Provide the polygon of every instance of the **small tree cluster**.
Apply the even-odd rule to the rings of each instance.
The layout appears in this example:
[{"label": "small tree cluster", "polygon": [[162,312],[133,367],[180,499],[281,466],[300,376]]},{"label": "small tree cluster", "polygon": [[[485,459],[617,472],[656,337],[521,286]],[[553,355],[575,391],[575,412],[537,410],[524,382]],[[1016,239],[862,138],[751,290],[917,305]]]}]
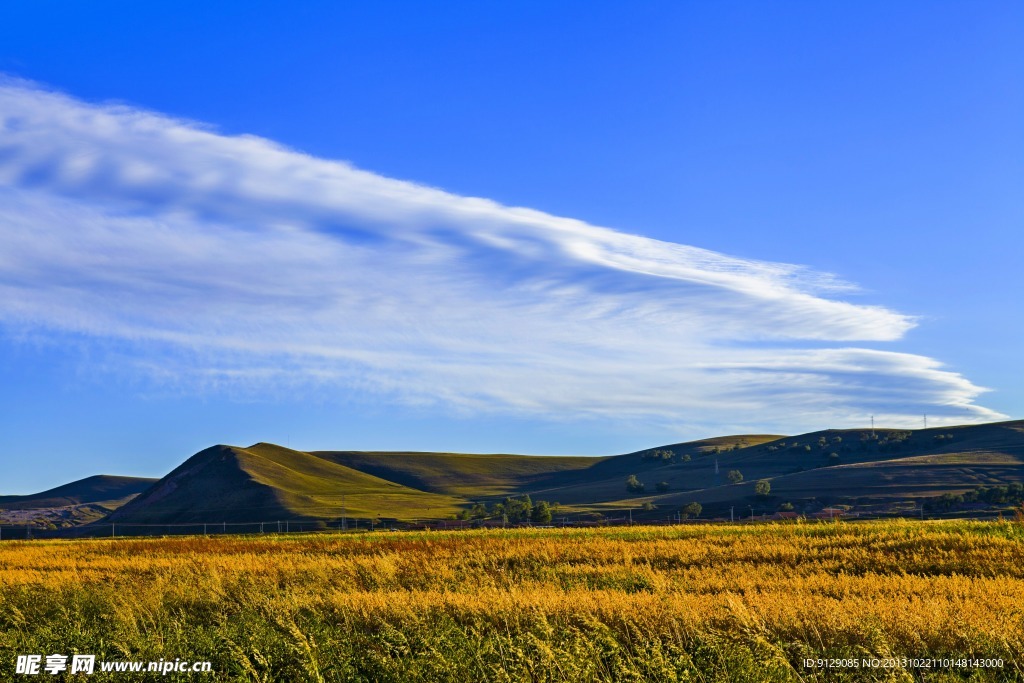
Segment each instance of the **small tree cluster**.
[{"label": "small tree cluster", "polygon": [[641,456],[643,460],[650,460],[664,462],[673,462],[676,458],[676,454],[670,450],[660,450],[657,449],[645,451]]},{"label": "small tree cluster", "polygon": [[626,488],[629,493],[642,493],[646,487],[643,483],[635,474],[631,474],[626,481]]},{"label": "small tree cluster", "polygon": [[496,502],[488,506],[481,503],[475,503],[471,509],[462,511],[458,517],[465,520],[474,519],[503,519],[511,523],[530,522],[541,524],[549,523],[558,504],[545,501],[533,502],[528,494],[518,498],[507,497],[501,502]]},{"label": "small tree cluster", "polygon": [[680,517],[683,519],[687,519],[691,517],[696,518],[701,514],[703,508],[699,502],[690,502],[680,510]]},{"label": "small tree cluster", "polygon": [[1024,502],[1024,485],[1018,482],[1007,485],[982,487],[959,494],[946,493],[939,496],[928,498],[923,501],[924,508],[930,510],[940,510],[947,511],[958,507],[963,504],[984,503],[991,505],[1018,505]]}]

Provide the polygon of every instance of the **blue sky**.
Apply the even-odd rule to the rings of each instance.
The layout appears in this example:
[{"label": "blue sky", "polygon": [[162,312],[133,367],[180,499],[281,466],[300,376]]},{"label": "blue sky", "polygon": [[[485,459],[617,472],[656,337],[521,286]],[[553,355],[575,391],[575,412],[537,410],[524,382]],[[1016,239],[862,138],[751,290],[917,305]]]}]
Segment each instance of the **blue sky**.
[{"label": "blue sky", "polygon": [[729,432],[789,432],[878,422],[906,426],[1004,419],[1024,414],[1021,305],[1024,198],[1024,8],[1018,3],[442,3],[216,3],[24,2],[0,8],[0,390],[0,442],[6,462],[0,493],[25,493],[98,472],[159,476],[207,444],[273,441],[299,448],[397,449],[604,454]]}]

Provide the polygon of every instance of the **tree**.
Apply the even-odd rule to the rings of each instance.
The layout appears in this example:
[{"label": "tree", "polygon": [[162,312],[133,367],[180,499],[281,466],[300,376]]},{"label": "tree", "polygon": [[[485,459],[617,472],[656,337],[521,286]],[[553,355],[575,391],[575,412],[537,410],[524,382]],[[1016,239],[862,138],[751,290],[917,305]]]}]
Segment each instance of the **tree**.
[{"label": "tree", "polygon": [[670,484],[666,481],[660,481],[656,486],[656,490],[659,492],[667,492],[670,488]]},{"label": "tree", "polygon": [[652,511],[657,509],[656,505],[650,501],[645,501],[642,505],[642,509],[645,511]]},{"label": "tree", "polygon": [[690,517],[698,518],[702,511],[702,507],[700,503],[696,502],[691,502],[682,508],[681,512],[681,516],[684,520]]},{"label": "tree", "polygon": [[509,522],[525,522],[530,520],[533,508],[533,504],[529,496],[527,495],[520,498],[516,498],[506,497],[502,503],[495,504],[490,512],[491,516],[501,516]]},{"label": "tree", "polygon": [[691,458],[690,454],[686,453],[685,453],[680,457],[680,461],[685,463],[686,462],[690,462]]},{"label": "tree", "polygon": [[793,511],[795,506],[790,502],[785,502],[780,505],[778,509],[779,511],[786,512]]},{"label": "tree", "polygon": [[533,507],[531,518],[532,522],[538,524],[549,524],[552,519],[552,513],[549,503],[545,501],[538,501]]},{"label": "tree", "polygon": [[743,481],[743,477],[742,473],[738,470],[730,470],[727,474],[727,479],[733,484],[737,484]]},{"label": "tree", "polygon": [[645,486],[634,473],[626,479],[626,488],[628,492],[635,493],[643,493]]},{"label": "tree", "polygon": [[755,486],[755,492],[758,496],[765,497],[769,495],[771,488],[770,482],[766,479],[758,480]]}]

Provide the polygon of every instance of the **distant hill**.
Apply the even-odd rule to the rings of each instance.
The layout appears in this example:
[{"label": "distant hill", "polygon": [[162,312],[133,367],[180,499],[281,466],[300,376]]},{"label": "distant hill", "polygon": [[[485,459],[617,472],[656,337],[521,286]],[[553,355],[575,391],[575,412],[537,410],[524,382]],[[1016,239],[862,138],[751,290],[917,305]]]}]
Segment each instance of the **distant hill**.
[{"label": "distant hill", "polygon": [[52,527],[73,527],[96,521],[104,517],[156,483],[157,479],[104,475],[96,475],[35,494],[0,496],[0,524]]},{"label": "distant hill", "polygon": [[158,479],[105,475],[95,475],[35,494],[0,496],[0,509],[17,510],[59,507],[92,503],[101,503],[122,501],[144,491],[158,481]]},{"label": "distant hill", "polygon": [[[203,450],[109,515],[108,522],[162,524],[189,522],[271,522],[275,520],[316,520],[332,522],[341,518],[446,519],[476,503],[526,495],[559,504],[561,513],[610,513],[628,508],[638,511],[646,502],[655,507],[647,516],[663,518],[691,501],[705,506],[705,516],[727,514],[730,507],[771,513],[786,501],[803,511],[839,502],[862,505],[926,499],[946,493],[959,494],[981,487],[1024,482],[1024,421],[918,430],[827,430],[794,436],[738,435],[661,446],[621,455],[597,457],[542,456],[413,452],[297,451],[262,442],[246,448],[222,445]],[[642,492],[628,491],[624,481],[633,474],[645,485]],[[755,496],[755,483],[764,478],[772,488],[768,496]],[[741,472],[744,482],[733,485],[727,475],[732,469]]]}]

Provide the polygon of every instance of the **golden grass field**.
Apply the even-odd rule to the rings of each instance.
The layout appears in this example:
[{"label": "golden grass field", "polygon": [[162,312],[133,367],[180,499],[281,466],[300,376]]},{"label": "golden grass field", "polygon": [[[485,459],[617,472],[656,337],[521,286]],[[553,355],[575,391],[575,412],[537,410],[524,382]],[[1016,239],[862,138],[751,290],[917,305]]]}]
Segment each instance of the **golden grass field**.
[{"label": "golden grass field", "polygon": [[[0,680],[13,680],[16,654],[89,653],[104,659],[209,659],[215,671],[187,680],[300,681],[605,681],[1024,680],[1024,525],[1017,522],[905,522],[726,526],[699,525],[594,529],[531,529],[448,532],[391,532],[357,535],[229,536],[0,543]],[[803,665],[809,659],[905,658],[1002,658],[1003,668],[823,669]],[[101,673],[81,680],[105,680]]]}]

